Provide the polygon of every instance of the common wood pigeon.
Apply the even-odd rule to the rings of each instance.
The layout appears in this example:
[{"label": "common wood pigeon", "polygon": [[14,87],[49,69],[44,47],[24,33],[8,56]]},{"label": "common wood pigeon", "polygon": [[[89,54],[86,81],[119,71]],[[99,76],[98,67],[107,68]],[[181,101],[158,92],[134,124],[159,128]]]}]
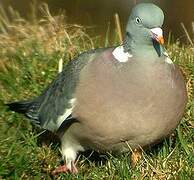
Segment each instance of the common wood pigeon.
[{"label": "common wood pigeon", "polygon": [[66,164],[58,168],[53,172],[69,171],[74,173],[78,171],[75,165],[75,161],[78,153],[89,149],[100,151],[123,152],[128,151],[129,145],[132,148],[145,147],[154,144],[171,133],[176,128],[180,121],[184,111],[187,100],[185,82],[182,74],[178,67],[171,61],[162,45],[164,42],[162,28],[164,17],[163,11],[158,7],[151,3],[139,3],[132,10],[127,25],[125,38],[123,44],[116,47],[98,49],[86,51],[71,61],[48,87],[44,91],[41,95],[31,100],[16,102],[8,104],[9,108],[14,111],[25,114],[34,123],[42,128],[57,133],[61,140],[61,152]]}]

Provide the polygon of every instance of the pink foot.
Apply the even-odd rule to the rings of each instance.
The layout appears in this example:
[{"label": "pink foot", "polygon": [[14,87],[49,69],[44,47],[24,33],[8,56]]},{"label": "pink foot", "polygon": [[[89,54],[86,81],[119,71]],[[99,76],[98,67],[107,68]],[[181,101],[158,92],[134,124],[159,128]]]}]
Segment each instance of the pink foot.
[{"label": "pink foot", "polygon": [[68,173],[77,174],[78,173],[78,169],[76,167],[74,163],[71,163],[71,167],[70,168],[66,165],[62,165],[58,167],[53,171],[52,170],[52,175],[55,175],[61,173]]}]

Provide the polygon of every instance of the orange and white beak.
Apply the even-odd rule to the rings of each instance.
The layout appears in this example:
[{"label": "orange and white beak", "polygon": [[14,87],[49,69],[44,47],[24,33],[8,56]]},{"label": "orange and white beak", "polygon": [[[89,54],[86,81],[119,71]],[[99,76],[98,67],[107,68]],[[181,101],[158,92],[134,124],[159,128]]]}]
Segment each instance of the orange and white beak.
[{"label": "orange and white beak", "polygon": [[163,45],[164,43],[163,32],[161,28],[157,27],[158,28],[154,28],[150,29],[152,34],[152,38],[154,39],[159,43]]}]

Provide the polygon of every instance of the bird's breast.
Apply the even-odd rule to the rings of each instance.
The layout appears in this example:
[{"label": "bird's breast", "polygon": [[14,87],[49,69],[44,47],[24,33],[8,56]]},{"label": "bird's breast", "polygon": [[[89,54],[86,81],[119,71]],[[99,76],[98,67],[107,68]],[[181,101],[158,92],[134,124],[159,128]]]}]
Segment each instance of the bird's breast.
[{"label": "bird's breast", "polygon": [[175,128],[179,121],[184,109],[186,99],[185,94],[185,87],[184,82],[180,73],[170,67],[166,67],[162,65],[153,64],[152,66],[144,66],[138,63],[125,64],[127,66],[119,66],[111,63],[111,61],[101,62],[101,60],[96,60],[86,67],[83,72],[76,90],[76,98],[77,104],[74,110],[74,116],[80,120],[86,134],[85,138],[89,137],[94,142],[105,145],[104,147],[109,144],[115,145],[121,143],[122,140],[126,140],[133,144],[139,144],[143,146],[152,142],[168,134],[171,130]]}]

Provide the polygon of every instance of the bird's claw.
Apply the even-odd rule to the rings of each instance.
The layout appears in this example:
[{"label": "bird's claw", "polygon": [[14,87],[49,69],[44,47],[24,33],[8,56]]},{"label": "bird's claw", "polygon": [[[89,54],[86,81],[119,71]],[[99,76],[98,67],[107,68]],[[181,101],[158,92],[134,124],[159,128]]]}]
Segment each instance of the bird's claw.
[{"label": "bird's claw", "polygon": [[62,165],[58,167],[53,171],[52,170],[52,175],[56,175],[60,173],[68,173],[77,174],[78,172],[78,170],[74,163],[73,162],[71,168],[67,167],[67,165]]}]

